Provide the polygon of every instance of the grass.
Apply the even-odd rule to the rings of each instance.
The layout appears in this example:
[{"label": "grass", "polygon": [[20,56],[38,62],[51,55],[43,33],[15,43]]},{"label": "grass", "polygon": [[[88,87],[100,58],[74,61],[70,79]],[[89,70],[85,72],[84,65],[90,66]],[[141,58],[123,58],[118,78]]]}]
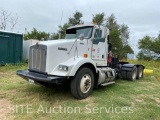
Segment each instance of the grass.
[{"label": "grass", "polygon": [[14,119],[18,120],[25,119],[23,120],[32,119],[42,120],[55,119],[64,119],[73,120],[71,119],[98,120],[114,119],[123,120],[135,120],[144,119],[149,120],[153,119],[158,120],[160,117],[160,73],[160,63],[153,61],[130,61],[128,62],[143,64],[146,68],[154,70],[154,73],[150,75],[145,75],[143,79],[135,81],[135,82],[123,80],[117,80],[115,84],[104,87],[99,87],[98,89],[94,89],[91,96],[86,99],[82,100],[77,100],[72,97],[69,87],[64,86],[60,85],[52,88],[46,88],[41,86],[28,84],[29,83],[16,75],[16,70],[21,69],[27,69],[27,64],[14,66],[10,65],[0,67],[0,113],[1,111],[0,119]]}]

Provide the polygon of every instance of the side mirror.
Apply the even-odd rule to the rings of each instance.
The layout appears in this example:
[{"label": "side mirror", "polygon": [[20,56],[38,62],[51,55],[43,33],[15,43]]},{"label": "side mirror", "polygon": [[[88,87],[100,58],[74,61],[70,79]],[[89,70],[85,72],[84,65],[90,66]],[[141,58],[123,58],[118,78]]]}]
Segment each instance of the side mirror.
[{"label": "side mirror", "polygon": [[82,41],[84,38],[84,34],[81,34],[77,37]]}]

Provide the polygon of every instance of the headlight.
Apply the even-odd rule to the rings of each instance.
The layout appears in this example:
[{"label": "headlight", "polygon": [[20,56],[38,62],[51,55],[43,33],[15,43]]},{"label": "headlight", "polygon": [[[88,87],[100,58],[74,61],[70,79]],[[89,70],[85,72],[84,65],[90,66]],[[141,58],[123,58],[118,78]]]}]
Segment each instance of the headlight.
[{"label": "headlight", "polygon": [[59,66],[60,71],[61,70],[68,71],[68,66],[60,65]]}]

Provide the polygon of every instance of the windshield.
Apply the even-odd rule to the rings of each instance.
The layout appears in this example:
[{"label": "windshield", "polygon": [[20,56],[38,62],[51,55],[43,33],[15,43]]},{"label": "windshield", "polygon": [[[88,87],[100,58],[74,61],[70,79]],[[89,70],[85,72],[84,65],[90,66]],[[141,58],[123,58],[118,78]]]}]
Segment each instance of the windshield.
[{"label": "windshield", "polygon": [[74,39],[79,37],[81,33],[82,34],[84,35],[84,38],[90,38],[91,37],[92,29],[94,27],[79,27],[81,28],[77,28],[67,29],[66,31],[66,35],[65,39]]}]

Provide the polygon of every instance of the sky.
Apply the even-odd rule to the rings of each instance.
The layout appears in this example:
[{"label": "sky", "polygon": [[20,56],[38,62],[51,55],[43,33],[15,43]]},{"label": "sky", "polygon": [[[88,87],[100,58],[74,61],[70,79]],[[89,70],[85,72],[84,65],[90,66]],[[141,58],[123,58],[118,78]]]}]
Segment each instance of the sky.
[{"label": "sky", "polygon": [[[16,32],[24,33],[26,27],[29,32],[33,29],[33,27],[40,31],[43,31],[51,33],[57,32],[58,28],[59,25],[63,25],[66,21],[67,22],[69,17],[72,17],[76,10],[82,12],[83,16],[82,20],[86,23],[91,23],[93,14],[101,13],[104,12],[106,17],[110,16],[113,13],[115,16],[118,24],[124,24],[128,25],[130,33],[130,36],[129,43],[132,48],[135,52],[136,53],[138,52],[137,45],[138,41],[146,35],[148,35],[152,37],[156,37],[160,31],[160,10],[159,6],[160,4],[160,0],[0,0],[0,10],[4,10],[13,15],[17,14],[19,17],[18,23],[14,29],[15,33]],[[6,29],[10,30],[9,27]],[[62,20],[61,22],[61,18],[62,16]]]}]

